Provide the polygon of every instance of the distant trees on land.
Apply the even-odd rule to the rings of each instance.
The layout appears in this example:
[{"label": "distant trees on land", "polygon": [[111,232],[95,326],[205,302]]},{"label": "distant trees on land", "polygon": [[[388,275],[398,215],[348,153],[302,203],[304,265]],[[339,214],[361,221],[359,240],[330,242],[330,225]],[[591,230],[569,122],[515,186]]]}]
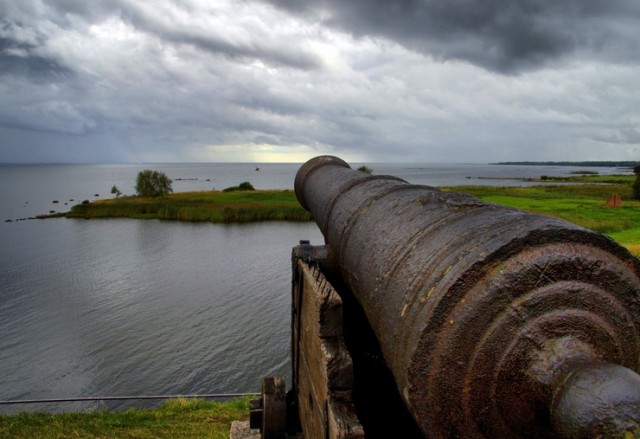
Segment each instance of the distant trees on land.
[{"label": "distant trees on land", "polygon": [[578,166],[601,167],[619,167],[628,168],[640,166],[640,162],[634,161],[545,161],[541,162],[523,161],[511,161],[509,162],[488,163],[490,164],[505,165],[519,165],[542,166]]},{"label": "distant trees on land", "polygon": [[116,185],[112,185],[114,186],[111,189],[111,194],[113,194],[117,197],[116,198],[120,196],[122,194],[120,190],[118,189]]},{"label": "distant trees on land", "polygon": [[172,180],[167,177],[163,172],[150,170],[143,170],[137,174],[135,189],[138,196],[145,197],[155,197],[167,195],[169,193],[173,192],[172,185]]}]

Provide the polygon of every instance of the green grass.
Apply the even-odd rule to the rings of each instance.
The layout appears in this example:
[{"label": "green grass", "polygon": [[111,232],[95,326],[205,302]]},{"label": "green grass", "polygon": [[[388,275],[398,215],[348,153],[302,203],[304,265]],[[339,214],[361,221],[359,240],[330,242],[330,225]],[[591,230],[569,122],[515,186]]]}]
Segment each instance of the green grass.
[{"label": "green grass", "polygon": [[99,200],[93,203],[76,205],[65,216],[72,218],[93,218],[122,217],[144,219],[155,219],[221,223],[281,220],[286,221],[308,221],[312,216],[300,206],[293,191],[281,190],[279,191],[249,191],[231,192],[213,191],[176,193],[156,198],[127,197],[105,200]]},{"label": "green grass", "polygon": [[45,439],[78,438],[206,438],[220,439],[228,438],[231,422],[235,420],[247,420],[249,412],[249,399],[245,398],[221,403],[203,400],[189,400],[183,399],[169,400],[157,409],[133,409],[117,412],[104,411],[85,413],[64,413],[60,414],[24,413],[10,416],[0,415],[0,438],[41,438]]},{"label": "green grass", "polygon": [[[635,176],[603,175],[568,176],[565,180],[581,184],[556,184],[525,187],[477,186],[462,186],[443,188],[443,190],[454,190],[468,193],[485,201],[514,207],[527,211],[561,218],[584,227],[606,234],[631,250],[636,255],[640,254],[640,202],[632,200],[632,186]],[[248,222],[278,220],[287,221],[308,221],[312,216],[300,206],[293,191],[285,190],[224,192],[216,191],[175,193],[164,197],[153,198],[123,197],[75,206],[65,216],[79,218],[94,218],[119,217],[189,221],[204,221],[216,223]],[[623,208],[605,208],[605,202],[612,193],[618,193],[623,199]]]},{"label": "green grass", "polygon": [[[443,188],[447,190],[453,190],[467,193],[488,202],[509,206],[531,212],[557,217],[590,229],[606,234],[636,254],[640,256],[640,202],[632,199],[632,190],[631,185],[634,180],[634,176],[587,176],[585,177],[571,177],[572,180],[585,181],[590,183],[523,187],[461,186]],[[623,200],[623,208],[605,208],[606,201],[613,192],[619,194]],[[603,184],[604,178],[610,182]]]}]

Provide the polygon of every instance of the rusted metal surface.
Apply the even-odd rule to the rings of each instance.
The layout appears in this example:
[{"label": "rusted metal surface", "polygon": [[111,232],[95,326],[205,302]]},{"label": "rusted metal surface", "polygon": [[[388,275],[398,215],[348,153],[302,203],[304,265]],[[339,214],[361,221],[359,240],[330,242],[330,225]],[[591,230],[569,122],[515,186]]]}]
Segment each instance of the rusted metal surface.
[{"label": "rusted metal surface", "polygon": [[551,416],[558,435],[565,439],[575,439],[589,437],[607,438],[611,437],[626,438],[640,438],[640,376],[621,366],[603,363],[593,363],[577,369],[568,375],[556,390],[552,404]]},{"label": "rusted metal surface", "polygon": [[638,372],[640,355],[640,265],[637,259],[605,236],[560,220],[485,203],[464,194],[443,192],[427,186],[414,186],[394,177],[372,176],[353,170],[339,158],[324,156],[305,163],[296,176],[295,190],[301,204],[311,212],[324,235],[336,266],[365,311],[400,393],[427,438],[461,437],[478,438],[555,437],[549,411],[554,392],[577,367],[597,361],[623,366],[626,370]]}]

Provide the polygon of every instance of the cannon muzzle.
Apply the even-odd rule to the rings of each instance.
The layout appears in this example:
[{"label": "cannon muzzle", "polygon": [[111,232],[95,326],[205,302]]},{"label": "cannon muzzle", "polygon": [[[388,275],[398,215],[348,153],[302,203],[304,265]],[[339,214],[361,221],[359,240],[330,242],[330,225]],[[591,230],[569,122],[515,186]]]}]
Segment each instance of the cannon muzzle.
[{"label": "cannon muzzle", "polygon": [[490,204],[461,193],[445,192],[431,187],[411,185],[399,178],[370,175],[354,170],[338,157],[320,156],[303,165],[296,176],[295,191],[301,204],[312,213],[331,251],[333,263],[363,309],[376,336],[400,394],[426,438],[462,437],[469,438],[571,437],[640,437],[640,262],[608,237],[564,221]]}]

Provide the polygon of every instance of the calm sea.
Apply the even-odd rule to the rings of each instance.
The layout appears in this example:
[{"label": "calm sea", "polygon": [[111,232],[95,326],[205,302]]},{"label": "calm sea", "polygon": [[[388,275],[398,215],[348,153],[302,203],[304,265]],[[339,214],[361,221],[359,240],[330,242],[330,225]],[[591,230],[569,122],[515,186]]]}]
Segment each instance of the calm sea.
[{"label": "calm sea", "polygon": [[[191,224],[148,220],[74,220],[68,219],[20,220],[52,211],[65,211],[80,201],[111,197],[110,190],[114,184],[125,194],[132,194],[137,172],[147,168],[165,171],[174,181],[174,191],[220,189],[249,180],[257,189],[291,189],[298,164],[167,164],[158,165],[0,165],[0,243],[0,400],[101,396],[259,392],[260,376],[277,374],[289,378],[290,250],[303,238],[320,245],[324,240],[314,223],[265,223],[242,225]],[[396,175],[412,183],[432,185],[475,184],[519,185],[528,183],[507,179],[569,174],[574,168],[473,165],[430,165],[368,164],[376,174]],[[131,402],[43,404],[24,406],[0,405],[0,412],[9,413],[25,410],[65,411],[148,406],[153,402]],[[598,168],[600,173],[613,173],[621,170]]]}]

